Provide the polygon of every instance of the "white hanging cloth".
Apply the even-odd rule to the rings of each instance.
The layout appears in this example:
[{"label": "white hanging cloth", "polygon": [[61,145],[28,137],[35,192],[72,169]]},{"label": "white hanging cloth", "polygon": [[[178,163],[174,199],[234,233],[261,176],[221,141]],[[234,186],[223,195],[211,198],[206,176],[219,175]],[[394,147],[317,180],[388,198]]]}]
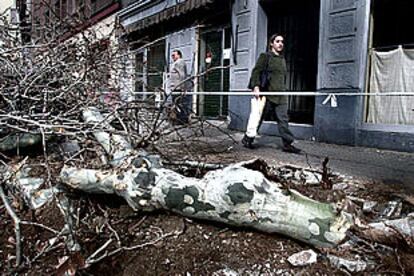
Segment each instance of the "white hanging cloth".
[{"label": "white hanging cloth", "polygon": [[[400,48],[387,52],[374,51],[372,55],[371,64],[370,92],[374,93],[395,92],[401,92],[414,93],[414,50]],[[369,101],[367,122],[378,124],[389,124],[414,125],[414,96],[370,96]]]}]

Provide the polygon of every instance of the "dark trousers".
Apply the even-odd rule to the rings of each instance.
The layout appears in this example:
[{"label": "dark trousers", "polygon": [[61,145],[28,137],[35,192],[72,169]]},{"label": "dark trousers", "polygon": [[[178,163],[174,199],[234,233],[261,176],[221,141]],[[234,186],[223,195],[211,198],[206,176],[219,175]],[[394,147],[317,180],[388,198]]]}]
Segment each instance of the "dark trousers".
[{"label": "dark trousers", "polygon": [[190,95],[172,95],[172,99],[173,103],[175,106],[176,117],[177,123],[181,124],[185,124],[189,122],[189,117],[191,113],[191,104],[192,96]]},{"label": "dark trousers", "polygon": [[262,115],[258,126],[258,130],[259,130],[261,125],[262,125],[264,118],[270,115],[274,115],[278,125],[279,134],[281,137],[284,145],[288,145],[292,143],[295,139],[293,134],[292,133],[289,128],[288,121],[289,121],[288,114],[288,105],[286,104],[276,104],[269,101],[267,101]]}]

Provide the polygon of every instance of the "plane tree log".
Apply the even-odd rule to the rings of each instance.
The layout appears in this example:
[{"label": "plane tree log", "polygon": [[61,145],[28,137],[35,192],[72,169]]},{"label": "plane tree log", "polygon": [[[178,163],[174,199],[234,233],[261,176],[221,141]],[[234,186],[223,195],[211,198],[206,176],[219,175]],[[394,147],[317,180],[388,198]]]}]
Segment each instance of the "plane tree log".
[{"label": "plane tree log", "polygon": [[[60,175],[61,181],[70,187],[90,193],[99,193],[116,194],[124,198],[135,211],[151,211],[159,209],[169,210],[187,217],[215,221],[236,226],[251,227],[269,233],[279,233],[316,246],[325,247],[332,247],[340,243],[346,237],[345,233],[352,223],[349,214],[342,212],[337,213],[332,205],[318,202],[308,198],[293,190],[287,190],[277,183],[270,181],[261,172],[247,168],[252,161],[234,164],[222,169],[210,171],[201,179],[186,177],[172,170],[163,167],[157,156],[149,155],[142,151],[134,153],[126,141],[121,141],[121,137],[116,137],[116,145],[111,146],[111,136],[100,130],[98,140],[103,144],[105,149],[111,150],[111,155],[117,158],[114,168],[110,170],[99,170],[87,169],[65,166],[61,171]],[[84,119],[89,122],[98,122],[102,120],[99,113],[87,111]],[[120,155],[129,160],[127,164],[119,159]]]}]

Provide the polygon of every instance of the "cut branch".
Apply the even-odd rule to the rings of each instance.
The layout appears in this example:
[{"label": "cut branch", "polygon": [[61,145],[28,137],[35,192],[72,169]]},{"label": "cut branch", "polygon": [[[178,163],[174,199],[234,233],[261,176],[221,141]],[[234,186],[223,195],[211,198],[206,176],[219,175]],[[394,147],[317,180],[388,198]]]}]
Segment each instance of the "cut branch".
[{"label": "cut branch", "polygon": [[22,253],[21,248],[21,236],[20,225],[21,221],[19,217],[18,217],[9,203],[6,196],[3,188],[3,184],[1,184],[0,187],[0,197],[2,200],[8,213],[12,219],[14,223],[15,232],[16,252],[16,267],[20,266],[21,262]]}]

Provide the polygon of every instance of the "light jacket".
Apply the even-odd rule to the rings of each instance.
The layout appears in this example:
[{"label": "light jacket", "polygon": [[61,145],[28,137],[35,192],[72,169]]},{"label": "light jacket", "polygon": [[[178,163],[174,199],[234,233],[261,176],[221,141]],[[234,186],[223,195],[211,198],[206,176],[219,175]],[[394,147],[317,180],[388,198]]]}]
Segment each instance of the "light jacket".
[{"label": "light jacket", "polygon": [[186,64],[184,60],[180,58],[173,63],[171,67],[169,78],[169,85],[170,91],[186,91],[188,88],[187,82],[182,82],[188,78]]}]

